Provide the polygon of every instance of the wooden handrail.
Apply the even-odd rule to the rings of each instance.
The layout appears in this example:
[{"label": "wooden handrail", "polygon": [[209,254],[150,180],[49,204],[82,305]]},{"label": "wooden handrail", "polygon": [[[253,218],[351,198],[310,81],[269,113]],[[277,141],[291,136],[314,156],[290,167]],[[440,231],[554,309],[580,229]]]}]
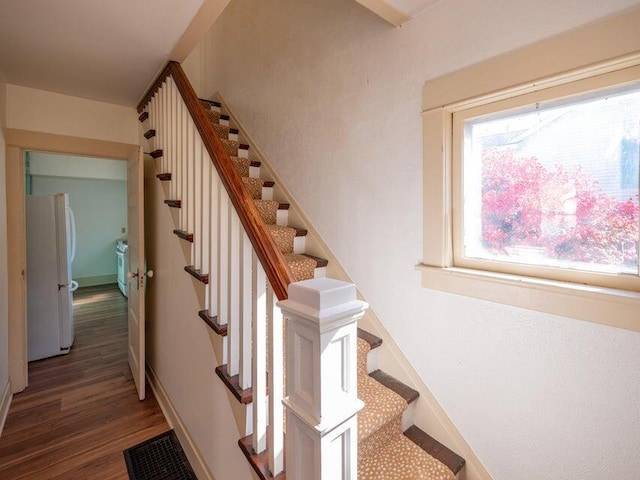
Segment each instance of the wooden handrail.
[{"label": "wooden handrail", "polygon": [[141,112],[167,78],[171,76],[200,134],[202,140],[209,154],[245,230],[277,298],[282,301],[287,298],[288,285],[296,281],[282,254],[269,233],[252,198],[241,179],[222,143],[216,134],[200,103],[199,99],[179,63],[170,61],[136,108]]}]

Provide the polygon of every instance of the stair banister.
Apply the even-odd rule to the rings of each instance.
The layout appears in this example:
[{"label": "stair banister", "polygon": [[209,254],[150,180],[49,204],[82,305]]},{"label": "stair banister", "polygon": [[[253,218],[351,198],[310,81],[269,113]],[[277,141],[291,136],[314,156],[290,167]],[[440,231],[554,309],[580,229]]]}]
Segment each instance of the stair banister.
[{"label": "stair banister", "polygon": [[356,372],[357,352],[357,320],[362,317],[368,305],[356,299],[355,285],[328,278],[320,278],[294,283],[289,286],[289,298],[278,303],[287,322],[287,388],[288,396],[285,400],[287,426],[286,449],[287,480],[357,480],[357,447],[358,431],[356,414],[364,406],[357,396],[357,376]]},{"label": "stair banister", "polygon": [[168,77],[172,78],[194,122],[202,140],[216,168],[255,251],[261,263],[278,299],[287,299],[287,286],[295,280],[282,255],[271,239],[258,211],[231,163],[228,158],[222,144],[213,131],[194,91],[179,63],[170,61],[138,105],[138,112],[141,113],[152,98]]},{"label": "stair banister", "polygon": [[[356,414],[363,404],[356,398],[356,322],[367,306],[355,298],[355,285],[324,278],[297,282],[270,234],[255,204],[179,64],[170,61],[137,108],[146,111],[153,127],[148,136],[161,181],[169,181],[167,205],[179,209],[174,217],[177,227],[174,231],[180,238],[193,243],[190,253],[191,264],[184,269],[205,284],[204,311],[198,312],[205,321],[214,321],[228,330],[223,345],[221,373],[226,382],[237,382],[239,400],[251,403],[251,423],[241,428],[247,437],[239,442],[248,457],[268,450],[268,474],[280,479],[284,469],[283,403],[286,409],[290,433],[287,437],[287,475],[289,479],[334,480],[357,480],[357,431]],[[287,349],[283,343],[283,318],[281,307],[287,311]],[[289,397],[283,400],[285,370]],[[313,477],[308,476],[308,465],[315,465]],[[250,434],[252,449],[245,447]],[[287,370],[282,364],[287,351]],[[336,450],[336,441],[343,446]]]}]

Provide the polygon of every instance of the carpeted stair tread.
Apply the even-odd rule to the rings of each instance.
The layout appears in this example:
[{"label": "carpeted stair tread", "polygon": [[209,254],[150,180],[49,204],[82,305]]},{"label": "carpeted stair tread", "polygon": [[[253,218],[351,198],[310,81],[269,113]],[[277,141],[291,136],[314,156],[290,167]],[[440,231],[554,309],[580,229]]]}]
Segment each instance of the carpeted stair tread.
[{"label": "carpeted stair tread", "polygon": [[230,156],[231,160],[241,177],[249,177],[249,174],[251,163],[248,158],[242,158],[235,156]]},{"label": "carpeted stair tread", "polygon": [[262,189],[264,184],[264,180],[260,178],[250,177],[242,177],[242,180],[247,188],[251,196],[254,200],[262,198]]},{"label": "carpeted stair tread", "polygon": [[277,220],[277,213],[281,206],[279,202],[272,200],[255,200],[255,204],[263,220],[267,224],[276,224]]},{"label": "carpeted stair tread", "polygon": [[218,124],[220,123],[211,122],[215,132],[221,139],[228,139],[230,130],[229,126]]},{"label": "carpeted stair tread", "polygon": [[250,176],[250,167],[260,167],[262,162],[257,161],[235,156],[230,156],[231,160],[241,177],[246,177]]},{"label": "carpeted stair tread", "polygon": [[369,376],[359,373],[358,378],[358,396],[365,404],[364,408],[358,413],[358,440],[360,442],[374,434],[388,422],[397,416],[402,414],[408,405],[406,401],[396,393]]},{"label": "carpeted stair tread", "polygon": [[231,156],[238,156],[238,152],[240,147],[240,143],[238,141],[230,140],[223,138],[220,139],[224,147],[226,152]]},{"label": "carpeted stair tread", "polygon": [[402,413],[407,407],[407,402],[397,394],[369,376],[367,372],[367,355],[370,349],[370,345],[361,338],[357,338],[357,345],[358,375],[358,397],[365,403],[365,407],[358,413],[358,436],[359,442],[379,430],[386,423]]},{"label": "carpeted stair tread", "polygon": [[300,281],[314,278],[315,267],[316,269],[318,265],[317,260],[309,256],[292,253],[285,253],[284,258],[292,272],[296,281]]},{"label": "carpeted stair tread", "polygon": [[369,455],[358,462],[358,480],[454,480],[454,473],[443,464],[424,451],[417,445],[403,435],[398,435],[386,444],[384,448],[379,451],[374,455]]},{"label": "carpeted stair tread", "polygon": [[367,366],[367,358],[369,351],[373,349],[371,345],[358,331],[357,346],[357,366],[358,368],[357,372],[359,376],[362,373],[368,375]]},{"label": "carpeted stair tread", "polygon": [[268,224],[266,226],[274,241],[282,253],[293,253],[294,240],[297,233],[296,229],[290,227]]},{"label": "carpeted stair tread", "polygon": [[205,109],[205,112],[209,121],[213,124],[221,123],[219,122],[222,120],[228,120],[228,116],[224,115],[217,111]]}]

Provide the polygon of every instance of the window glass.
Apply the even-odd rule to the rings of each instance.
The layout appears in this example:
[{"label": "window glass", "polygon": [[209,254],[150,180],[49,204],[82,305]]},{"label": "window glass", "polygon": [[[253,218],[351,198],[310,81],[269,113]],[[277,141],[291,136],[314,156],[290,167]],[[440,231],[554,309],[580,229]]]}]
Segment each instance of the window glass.
[{"label": "window glass", "polygon": [[637,275],[639,238],[640,86],[636,85],[579,96],[559,102],[542,103],[504,113],[489,115],[464,121],[463,176],[463,218],[462,253],[463,257],[603,273]]}]

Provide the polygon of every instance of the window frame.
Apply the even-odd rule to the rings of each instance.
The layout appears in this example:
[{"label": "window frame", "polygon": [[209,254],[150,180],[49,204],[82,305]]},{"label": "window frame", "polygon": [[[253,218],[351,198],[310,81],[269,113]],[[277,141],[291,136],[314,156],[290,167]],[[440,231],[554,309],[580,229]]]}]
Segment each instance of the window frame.
[{"label": "window frame", "polygon": [[464,121],[495,113],[506,113],[534,104],[566,99],[613,88],[634,85],[640,88],[640,64],[622,69],[566,83],[469,108],[452,109],[452,183],[451,187],[452,205],[452,246],[453,264],[465,268],[477,269],[561,281],[586,284],[633,291],[640,291],[640,275],[618,275],[526,264],[519,264],[501,261],[469,258],[463,255],[463,225],[464,219],[462,183],[464,174],[462,164]]},{"label": "window frame", "polygon": [[600,88],[603,80],[618,79],[633,71],[631,81],[640,81],[640,36],[636,33],[640,18],[640,9],[569,32],[427,82],[423,91],[424,163],[424,245],[423,262],[417,267],[422,273],[422,283],[424,287],[587,321],[640,331],[640,284],[599,287],[584,284],[587,279],[561,277],[552,279],[532,275],[522,270],[510,273],[487,270],[481,265],[465,263],[463,267],[454,263],[454,214],[459,212],[453,193],[454,177],[454,115],[459,112],[497,103],[522,105],[524,100],[541,98],[553,91],[555,98]]}]

